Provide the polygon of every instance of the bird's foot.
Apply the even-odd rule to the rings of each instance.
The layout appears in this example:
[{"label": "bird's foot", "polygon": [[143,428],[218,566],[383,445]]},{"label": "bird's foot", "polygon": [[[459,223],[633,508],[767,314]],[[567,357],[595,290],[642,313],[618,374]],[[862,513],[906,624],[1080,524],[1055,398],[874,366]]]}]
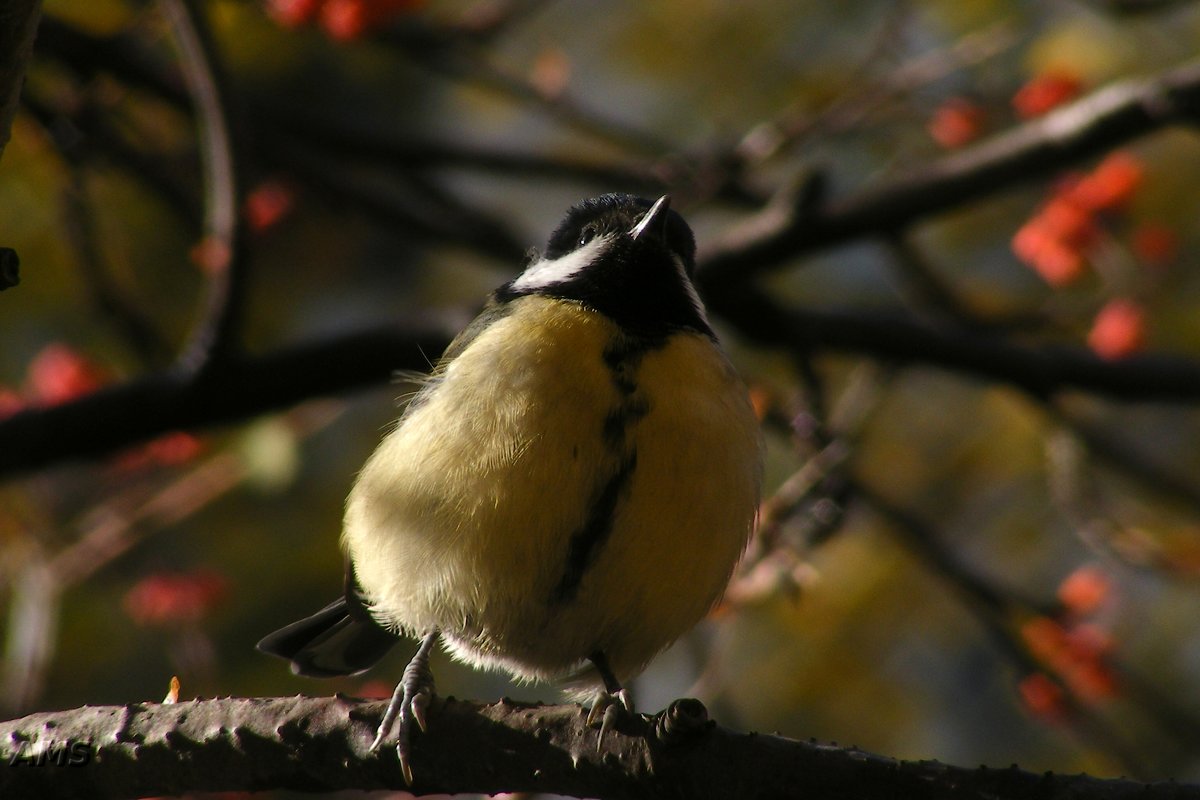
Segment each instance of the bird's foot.
[{"label": "bird's foot", "polygon": [[597,741],[597,752],[601,749],[607,733],[613,730],[623,711],[632,715],[634,711],[628,692],[623,688],[613,693],[605,692],[597,696],[588,713],[587,724],[591,727],[599,726],[599,733]]},{"label": "bird's foot", "polygon": [[416,653],[407,665],[381,721],[370,750],[375,753],[394,728],[397,754],[404,778],[409,787],[413,784],[410,741],[414,722],[424,732],[427,728],[426,712],[435,693],[435,683],[429,664],[430,652],[439,635],[435,631],[424,637]]}]

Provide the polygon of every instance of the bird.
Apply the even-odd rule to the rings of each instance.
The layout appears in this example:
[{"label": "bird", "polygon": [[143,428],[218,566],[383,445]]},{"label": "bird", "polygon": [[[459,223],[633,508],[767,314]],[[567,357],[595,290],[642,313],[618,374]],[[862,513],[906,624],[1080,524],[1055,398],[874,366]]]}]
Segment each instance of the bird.
[{"label": "bird", "polygon": [[456,337],[360,472],[347,499],[341,540],[346,556],[344,595],[318,612],[264,637],[257,649],[287,659],[298,675],[324,677],[356,674],[370,668],[405,635],[421,642],[388,705],[371,749],[376,750],[394,730],[400,765],[410,786],[413,725],[424,731],[435,686],[428,660],[438,642],[455,658],[481,669],[502,669],[520,681],[558,681],[591,706],[590,722],[601,721],[601,739],[615,712],[633,708],[623,684],[705,616],[720,599],[754,528],[764,466],[761,431],[742,380],[721,347],[694,285],[695,243],[691,229],[664,196],[654,202],[628,194],[608,194],[580,202],[569,209],[539,256],[534,250],[522,272],[493,292],[480,314]]}]

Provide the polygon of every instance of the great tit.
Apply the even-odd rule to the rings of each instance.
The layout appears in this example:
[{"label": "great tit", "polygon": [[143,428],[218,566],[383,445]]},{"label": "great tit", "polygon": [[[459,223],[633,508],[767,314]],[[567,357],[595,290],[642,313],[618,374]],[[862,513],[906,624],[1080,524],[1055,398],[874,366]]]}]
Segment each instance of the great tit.
[{"label": "great tit", "polygon": [[630,707],[622,685],[707,613],[719,599],[752,529],[760,496],[762,453],[760,432],[743,384],[720,348],[692,280],[695,246],[691,229],[664,196],[654,203],[625,194],[608,194],[575,205],[523,273],[494,292],[482,313],[452,342],[429,378],[367,462],[348,497],[342,541],[348,556],[345,595],[320,611],[262,639],[258,649],[290,660],[293,672],[311,677],[355,674],[375,664],[404,634],[422,640],[380,725],[373,749],[396,727],[397,751],[410,784],[409,739],[414,720],[422,730],[433,687],[428,655],[438,640],[454,657],[480,668],[502,668],[521,680],[563,680],[597,709],[615,710],[614,699]]}]

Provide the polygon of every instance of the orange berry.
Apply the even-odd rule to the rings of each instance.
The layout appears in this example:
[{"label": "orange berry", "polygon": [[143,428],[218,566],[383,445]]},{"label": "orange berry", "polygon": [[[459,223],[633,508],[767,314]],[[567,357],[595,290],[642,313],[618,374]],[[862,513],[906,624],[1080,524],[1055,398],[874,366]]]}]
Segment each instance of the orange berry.
[{"label": "orange berry", "polygon": [[1118,298],[1109,301],[1097,314],[1087,338],[1088,344],[1095,353],[1104,359],[1121,359],[1143,348],[1145,339],[1145,312],[1141,305],[1131,300]]},{"label": "orange berry", "polygon": [[1085,247],[1093,241],[1097,232],[1093,216],[1087,211],[1062,197],[1056,197],[1044,206],[1036,218],[1059,240],[1065,245],[1073,247]]},{"label": "orange berry", "polygon": [[1072,659],[1078,662],[1098,661],[1102,659],[1113,650],[1114,646],[1112,635],[1099,625],[1090,623],[1079,623],[1071,626],[1066,632],[1065,642]]},{"label": "orange berry", "polygon": [[1035,657],[1040,661],[1051,664],[1060,661],[1067,646],[1067,630],[1057,621],[1047,616],[1037,616],[1025,622],[1020,629],[1020,634]]},{"label": "orange berry", "polygon": [[1076,97],[1084,87],[1082,79],[1077,75],[1064,70],[1037,74],[1020,88],[1013,98],[1012,103],[1018,115],[1022,118],[1027,119],[1039,116]]},{"label": "orange berry", "polygon": [[228,592],[228,581],[220,574],[207,570],[200,570],[186,573],[172,572],[156,573],[143,578],[126,593],[123,602],[126,613],[138,624],[165,625],[183,622],[194,622],[204,617],[225,598]]},{"label": "orange berry", "polygon": [[1048,284],[1055,287],[1065,286],[1077,280],[1084,272],[1085,261],[1080,253],[1056,240],[1050,240],[1039,253],[1033,267]]},{"label": "orange berry", "polygon": [[[1011,245],[1014,254],[1024,263],[1040,275],[1047,284],[1057,288],[1068,285],[1083,275],[1086,263],[1079,244],[1070,243],[1062,239],[1040,213],[1028,221],[1014,234]],[[1051,219],[1051,224],[1057,224]]]},{"label": "orange berry", "polygon": [[423,0],[326,0],[320,14],[321,25],[332,38],[341,41],[353,40],[384,25],[400,14],[416,9],[423,5]]},{"label": "orange berry", "polygon": [[977,104],[964,98],[951,98],[943,103],[934,113],[926,127],[931,137],[944,148],[951,149],[963,146],[978,138],[982,134],[986,115],[985,110]]},{"label": "orange berry", "polygon": [[27,368],[27,378],[32,396],[40,405],[57,405],[93,391],[104,383],[104,374],[100,369],[73,349],[63,344],[54,343],[47,346],[40,351]]},{"label": "orange berry", "polygon": [[1094,659],[1074,665],[1065,675],[1067,683],[1082,700],[1093,703],[1116,696],[1119,692],[1119,681],[1115,672],[1110,666]]},{"label": "orange berry", "polygon": [[281,181],[272,180],[261,183],[247,194],[243,206],[243,215],[249,228],[256,232],[263,232],[274,226],[292,211],[295,201],[295,195],[291,188]]},{"label": "orange berry", "polygon": [[295,28],[313,20],[319,11],[324,0],[267,0],[266,9],[268,15],[277,23],[284,27]]},{"label": "orange berry", "polygon": [[529,77],[531,85],[535,87],[541,96],[552,99],[561,97],[570,82],[572,70],[572,62],[564,51],[557,47],[546,47],[535,58]]},{"label": "orange berry", "polygon": [[1079,615],[1087,615],[1097,610],[1111,594],[1111,580],[1105,572],[1095,565],[1085,565],[1075,570],[1060,583],[1057,592],[1059,600],[1070,612]]},{"label": "orange berry", "polygon": [[1018,685],[1018,692],[1024,706],[1031,714],[1048,722],[1059,722],[1066,716],[1066,706],[1063,690],[1054,680],[1044,673],[1035,671],[1022,679]]},{"label": "orange berry", "polygon": [[206,275],[217,275],[227,270],[232,259],[232,252],[228,244],[215,236],[206,236],[196,243],[189,251],[189,259]]},{"label": "orange berry", "polygon": [[1141,185],[1144,175],[1144,170],[1140,161],[1127,152],[1117,151],[1106,157],[1093,171],[1082,178],[1067,191],[1067,197],[1081,207],[1091,211],[1107,211],[1116,210],[1126,205]]}]

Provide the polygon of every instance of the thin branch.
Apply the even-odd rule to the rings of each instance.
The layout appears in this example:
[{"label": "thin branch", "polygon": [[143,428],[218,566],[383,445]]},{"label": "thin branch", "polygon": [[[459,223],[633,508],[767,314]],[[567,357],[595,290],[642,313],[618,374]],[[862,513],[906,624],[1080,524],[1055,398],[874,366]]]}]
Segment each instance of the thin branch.
[{"label": "thin branch", "polygon": [[[175,528],[180,522],[239,485],[250,472],[244,458],[228,450],[222,450],[178,474],[146,498],[140,486],[123,492],[88,510],[74,526],[79,532],[78,538],[46,558],[46,569],[56,584],[63,589],[82,583],[148,537]],[[327,426],[340,415],[342,403],[316,403],[303,404],[282,417],[292,436],[302,439]]]},{"label": "thin branch", "polygon": [[961,208],[998,192],[1051,175],[1070,165],[1146,134],[1172,125],[1194,124],[1200,116],[1200,62],[1192,62],[1149,79],[1124,81],[1105,87],[1068,106],[973,146],[916,168],[849,197],[803,213],[777,203],[752,217],[703,250],[697,272],[711,282],[745,278],[808,252],[858,238],[893,232],[930,216]]},{"label": "thin branch", "polygon": [[1095,421],[1073,412],[1062,403],[1058,402],[1046,404],[1046,410],[1057,423],[1070,429],[1092,455],[1103,459],[1110,467],[1134,479],[1151,492],[1189,506],[1193,513],[1200,513],[1200,486],[1189,476],[1156,459],[1149,453]]},{"label": "thin branch", "polygon": [[1047,314],[1036,311],[1027,312],[985,313],[975,308],[975,304],[952,283],[944,278],[934,266],[922,247],[909,236],[900,233],[886,238],[890,255],[889,264],[897,278],[898,288],[906,304],[918,315],[929,317],[932,322],[943,322],[969,330],[980,332],[1010,333],[1019,331],[1026,334],[1048,328],[1052,322]]},{"label": "thin branch", "polygon": [[260,108],[258,121],[266,128],[265,140],[275,142],[281,138],[292,139],[342,159],[406,169],[463,168],[526,179],[533,178],[560,181],[583,181],[608,187],[617,186],[659,191],[676,181],[670,164],[647,165],[639,162],[621,163],[590,158],[571,151],[558,154],[500,149],[491,146],[444,139],[417,139],[407,134],[400,136],[394,130],[380,131],[300,111],[288,110],[265,113]]},{"label": "thin branch", "polygon": [[656,157],[675,150],[669,142],[654,134],[591,109],[564,94],[548,95],[520,76],[492,64],[484,51],[468,42],[447,32],[441,36],[431,36],[422,47],[413,47],[411,37],[397,38],[391,33],[381,34],[381,40],[398,45],[396,49],[431,71],[451,80],[471,83],[495,92],[515,102],[536,108],[564,126],[627,150]]},{"label": "thin branch", "polygon": [[[191,190],[191,181],[186,182],[172,169],[173,165],[164,158],[151,155],[129,141],[139,128],[129,119],[122,120],[122,126],[114,125],[112,120],[88,103],[77,109],[53,107],[35,91],[26,91],[22,98],[23,108],[54,142],[57,153],[69,164],[111,164],[121,169],[158,196],[185,226],[199,233],[202,206]],[[132,125],[135,133],[128,135],[118,128]]]},{"label": "thin branch", "polygon": [[41,713],[0,724],[0,758],[13,766],[0,770],[0,792],[7,796],[82,796],[115,798],[178,794],[185,791],[382,789],[407,790],[417,794],[531,792],[583,797],[634,798],[682,797],[707,798],[855,797],[864,800],[901,797],[924,800],[1092,797],[1096,800],[1198,800],[1199,786],[1170,782],[1151,784],[1078,775],[1035,774],[1015,768],[957,767],[930,761],[899,761],[859,750],[730,730],[711,723],[698,700],[680,700],[656,717],[626,717],[597,745],[597,731],[586,724],[586,711],[578,706],[546,706],[502,702],[489,706],[438,698],[430,708],[428,729],[414,738],[415,785],[406,787],[391,748],[368,754],[373,731],[385,703],[336,698],[229,698],[170,704],[141,703]]},{"label": "thin branch", "polygon": [[385,175],[377,166],[365,172],[349,170],[347,166],[330,163],[323,153],[280,140],[264,158],[270,163],[277,164],[313,190],[321,198],[355,210],[380,224],[382,228],[414,237],[457,247],[469,247],[509,264],[520,264],[527,249],[505,220],[481,209],[472,207],[449,192],[413,174]]},{"label": "thin branch", "polygon": [[[1049,615],[1055,610],[1008,587],[1001,588],[966,564],[939,539],[932,527],[914,513],[894,503],[861,481],[851,480],[854,494],[888,522],[903,545],[954,588],[1000,650],[1025,674],[1042,671],[1044,667],[1015,636],[1010,626],[1013,617],[1022,612]],[[1117,760],[1131,773],[1138,774],[1145,771],[1144,761],[1110,724],[1074,693],[1070,686],[1055,676],[1054,681],[1064,692],[1075,729]]]},{"label": "thin branch", "polygon": [[161,0],[161,8],[171,28],[179,52],[182,72],[195,106],[205,189],[205,245],[212,259],[207,300],[202,319],[192,334],[178,361],[184,369],[197,370],[208,367],[229,355],[244,306],[245,261],[244,240],[238,218],[241,193],[233,140],[228,115],[229,93],[225,88],[212,39],[204,19],[204,13],[195,0]]}]

